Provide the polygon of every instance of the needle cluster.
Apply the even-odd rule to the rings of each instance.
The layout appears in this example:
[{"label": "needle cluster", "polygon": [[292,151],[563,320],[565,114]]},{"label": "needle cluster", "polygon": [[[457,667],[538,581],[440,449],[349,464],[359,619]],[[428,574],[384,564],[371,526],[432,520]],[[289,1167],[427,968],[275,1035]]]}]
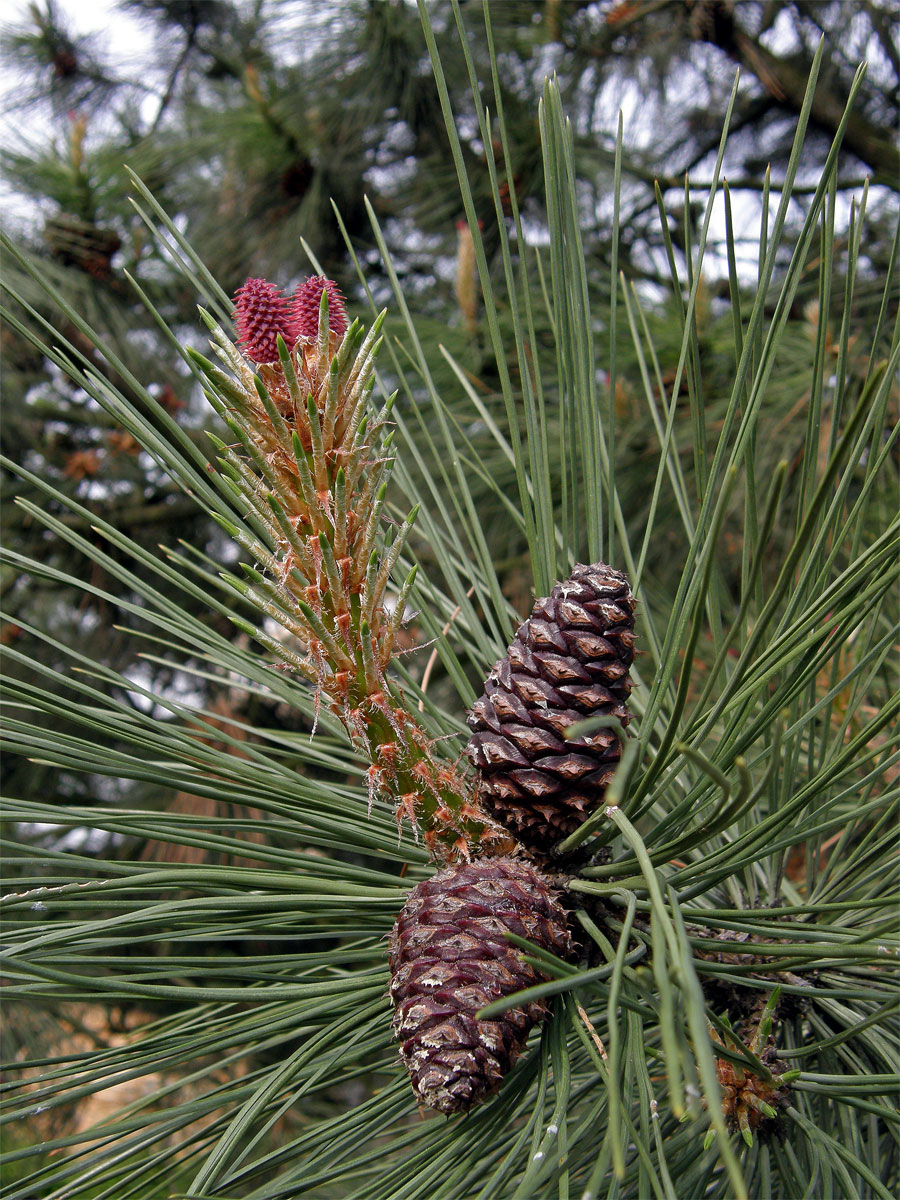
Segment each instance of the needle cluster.
[{"label": "needle cluster", "polygon": [[377,410],[370,402],[385,313],[381,313],[367,332],[357,320],[348,325],[342,298],[331,281],[317,276],[298,289],[292,307],[267,280],[247,280],[236,296],[237,347],[212,320],[213,346],[225,369],[194,353],[193,358],[205,375],[207,395],[237,440],[231,445],[213,437],[224,477],[246,511],[252,534],[232,523],[226,528],[255,559],[242,565],[244,579],[226,576],[234,588],[281,628],[278,637],[247,627],[286,667],[304,676],[316,689],[316,708],[324,700],[368,757],[370,801],[391,796],[398,820],[407,819],[439,858],[468,857],[472,846],[497,836],[494,826],[469,799],[466,783],[451,764],[436,757],[431,739],[410,711],[388,670],[408,608],[416,568],[394,582],[417,512],[416,507],[398,524],[387,521],[387,490],[393,464],[389,423],[393,395]]}]

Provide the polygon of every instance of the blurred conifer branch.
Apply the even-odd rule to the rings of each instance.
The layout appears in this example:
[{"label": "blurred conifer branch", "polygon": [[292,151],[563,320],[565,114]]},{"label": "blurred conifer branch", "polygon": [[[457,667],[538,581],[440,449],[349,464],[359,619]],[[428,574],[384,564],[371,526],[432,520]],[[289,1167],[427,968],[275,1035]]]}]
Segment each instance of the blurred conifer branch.
[{"label": "blurred conifer branch", "polygon": [[[102,121],[99,78],[59,9],[38,9],[33,53],[49,74],[60,48],[74,55],[86,100],[71,122],[62,79],[54,90],[57,149],[17,151],[6,163],[20,188],[44,199],[43,226],[4,244],[5,1034],[7,1195],[888,1197],[897,1189],[898,224],[885,188],[840,189],[860,172],[859,148],[841,160],[842,137],[853,139],[858,117],[888,129],[896,111],[896,61],[881,4],[867,4],[855,25],[838,4],[422,4],[347,6],[338,20],[291,3],[255,10],[251,20],[230,6],[140,6],[156,22],[166,65],[152,81],[158,103]],[[350,599],[356,681],[379,684],[412,716],[437,769],[458,771],[465,716],[537,595],[601,550],[636,583],[631,735],[603,803],[562,843],[575,952],[571,961],[546,883],[528,882],[534,906],[547,902],[549,936],[504,933],[515,991],[455,1018],[507,1024],[515,1010],[549,1016],[488,1102],[451,1122],[420,1119],[391,1041],[386,937],[435,877],[424,845],[369,801],[378,748],[397,739],[389,717],[376,738],[348,739],[323,659],[310,669],[302,651],[338,622],[342,581],[337,524],[351,474],[384,518]],[[277,362],[234,351],[228,297],[245,276],[269,276],[273,304],[308,273],[297,259],[300,230],[347,295],[350,315],[388,308],[370,405],[350,386],[363,325],[350,321],[333,339],[319,308],[298,352],[290,308],[274,339]],[[692,64],[697,102],[675,111],[654,156],[602,124],[604,87],[638,70],[660,82]],[[733,81],[697,54],[754,53],[722,42],[729,27],[762,48],[790,21],[805,81],[781,102],[743,77],[730,102],[734,143],[721,137]],[[358,462],[350,442],[342,485],[324,457],[332,362],[351,411],[372,413]],[[395,651],[433,641],[437,664],[424,687],[425,656],[386,653],[383,663],[352,613],[355,595]],[[762,187],[758,217],[749,235],[729,179],[732,163]],[[198,300],[218,327],[224,372],[203,356]],[[276,54],[299,30],[318,62],[312,99],[306,62]],[[405,1002],[409,926],[398,927],[394,991]],[[278,498],[313,488],[296,530]],[[822,87],[853,98],[833,119],[818,109]],[[256,321],[237,320],[244,346],[271,344]],[[110,1100],[105,1123],[86,1129],[89,1098]],[[295,553],[320,581],[284,574]],[[859,36],[873,53],[868,73],[855,71]],[[209,443],[205,390],[222,412]],[[290,370],[321,399],[292,394]],[[572,730],[607,744],[610,726]],[[680,181],[690,161],[710,188]],[[240,447],[251,426],[275,440]],[[150,187],[126,182],[126,155]]]}]

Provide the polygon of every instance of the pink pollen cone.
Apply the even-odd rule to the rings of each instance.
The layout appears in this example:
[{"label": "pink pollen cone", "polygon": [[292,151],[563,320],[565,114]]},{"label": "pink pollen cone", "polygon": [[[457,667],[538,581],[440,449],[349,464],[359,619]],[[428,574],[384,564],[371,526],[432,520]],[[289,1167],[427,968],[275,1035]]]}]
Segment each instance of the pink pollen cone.
[{"label": "pink pollen cone", "polygon": [[308,278],[297,290],[294,296],[292,310],[292,327],[295,337],[315,340],[318,333],[319,310],[322,292],[326,290],[328,297],[328,317],[330,330],[340,339],[346,331],[348,323],[344,297],[336,284],[323,276],[314,276]]},{"label": "pink pollen cone", "polygon": [[253,361],[259,363],[272,363],[278,359],[276,339],[280,333],[290,349],[296,341],[288,307],[289,302],[276,285],[262,278],[250,278],[235,293],[235,316],[239,342],[245,354]]}]

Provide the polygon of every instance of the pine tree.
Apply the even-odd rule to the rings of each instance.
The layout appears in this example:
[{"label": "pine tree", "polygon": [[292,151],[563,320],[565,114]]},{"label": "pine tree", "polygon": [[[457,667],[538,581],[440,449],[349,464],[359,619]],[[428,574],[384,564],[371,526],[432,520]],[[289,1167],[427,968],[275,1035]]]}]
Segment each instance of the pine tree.
[{"label": "pine tree", "polygon": [[[390,289],[372,238],[362,196],[369,195],[419,325],[430,375],[443,394],[459,386],[440,345],[464,360],[492,420],[508,428],[498,370],[519,371],[513,358],[500,365],[472,284],[475,258],[456,230],[465,208],[455,183],[437,88],[421,63],[427,50],[418,16],[403,0],[341,5],[340,19],[325,19],[306,1],[245,11],[226,2],[188,4],[133,0],[124,5],[156,52],[136,71],[110,57],[99,40],[75,33],[59,0],[40,0],[4,41],[11,113],[27,130],[49,120],[52,142],[15,142],[3,157],[8,186],[39,204],[40,225],[24,230],[20,245],[118,362],[104,362],[75,324],[64,330],[91,370],[113,373],[116,386],[128,392],[131,373],[203,448],[205,412],[187,374],[177,368],[159,323],[140,301],[124,272],[136,277],[169,329],[192,330],[194,297],[129,202],[128,162],[182,227],[229,294],[250,275],[292,288],[303,274],[295,249],[302,234],[326,272],[362,300],[330,201],[367,261],[367,282],[383,302]],[[730,57],[739,41],[744,64],[722,170],[745,197],[770,186],[759,163],[772,162],[777,182],[789,159],[791,123],[802,95],[773,79],[779,63],[754,75],[774,23],[790,23],[797,53],[784,67],[804,80],[821,25],[826,32],[819,92],[844,101],[853,78],[848,62],[869,55],[873,66],[856,91],[854,152],[843,160],[836,187],[846,195],[867,167],[884,183],[870,192],[867,252],[876,274],[887,270],[891,241],[889,161],[878,157],[878,130],[896,126],[895,62],[884,8],[872,3],[855,16],[846,5],[743,4],[728,26],[722,6],[680,2],[594,5],[518,0],[500,5],[493,18],[504,61],[492,80],[504,116],[509,163],[495,137],[486,145],[478,135],[469,78],[451,9],[439,5],[435,33],[451,101],[466,127],[460,145],[489,268],[502,269],[490,173],[496,169],[499,205],[509,223],[515,204],[528,220],[545,220],[543,165],[535,116],[543,70],[554,65],[575,136],[574,172],[592,203],[581,224],[593,311],[609,310],[615,116],[622,88],[640,71],[643,111],[654,108],[653,145],[639,154],[623,143],[620,223],[629,233],[616,244],[616,267],[672,293],[668,252],[679,262],[696,237],[697,202],[683,195],[686,169],[711,170],[731,84]],[[138,450],[8,324],[3,337],[4,452],[53,474],[57,486],[150,547],[180,536],[219,555],[221,539]],[[646,429],[632,386],[642,370],[627,340],[619,338],[617,404],[624,418],[617,475],[631,532],[644,528],[649,497],[644,485]],[[724,381],[716,364],[730,361],[731,329],[725,278],[700,283],[695,311],[703,358],[697,379],[687,364],[682,385],[716,420]],[[680,298],[673,293],[668,313],[648,313],[664,387],[678,370]],[[509,592],[527,560],[526,540],[508,522],[485,531]],[[788,337],[799,344],[817,338],[815,287],[801,279]],[[7,601],[14,612],[84,603],[79,595],[17,585]],[[800,455],[806,425],[796,418],[796,383],[786,371],[774,380],[769,403],[780,405]],[[89,652],[119,670],[128,667],[131,639],[96,633]],[[878,296],[862,290],[845,349],[866,370],[855,333],[876,321]],[[803,169],[823,160],[835,108],[816,110]],[[541,376],[555,369],[555,333],[539,306],[534,315]],[[509,460],[480,426],[470,431],[474,449],[514,486]],[[96,599],[86,604],[92,627],[56,616],[62,637],[91,638],[109,616]],[[34,526],[6,504],[7,536],[32,555]],[[51,320],[41,294],[10,260],[5,267],[19,293]],[[468,40],[478,78],[493,78],[484,38]],[[667,571],[685,547],[682,541],[668,554],[650,553],[655,575]],[[455,279],[432,280],[436,259],[456,255]],[[665,234],[657,219],[653,179],[659,179],[670,225]],[[495,315],[507,346],[516,336],[510,312],[502,306]],[[169,684],[164,668],[148,661],[143,669],[151,688]],[[56,538],[51,550],[59,570],[76,568]],[[666,81],[689,77],[691,96],[675,98]],[[679,443],[690,436],[691,412],[679,405]],[[93,482],[97,471],[117,483],[110,493]],[[523,612],[531,598],[526,585],[515,598]],[[59,783],[49,770],[35,794]],[[490,495],[470,480],[476,505]],[[7,498],[25,485],[3,480]]]},{"label": "pine tree", "polygon": [[[13,1129],[36,1123],[5,1150],[10,1195],[444,1197],[580,1194],[752,1196],[890,1196],[896,1187],[896,936],[891,868],[898,789],[896,391],[900,342],[891,269],[881,276],[863,261],[868,195],[861,189],[842,237],[835,202],[842,120],[797,234],[785,227],[822,59],[818,54],[780,192],[766,212],[755,288],[745,289],[730,254],[729,309],[719,323],[703,306],[707,213],[728,194],[715,178],[682,276],[667,222],[660,225],[675,298],[668,310],[638,288],[607,284],[601,341],[591,309],[572,145],[560,87],[547,80],[538,117],[548,251],[531,247],[500,175],[489,181],[498,219],[484,231],[451,106],[446,111],[499,394],[487,403],[461,358],[444,349],[453,392],[436,387],[427,322],[413,315],[375,208],[366,210],[395,318],[364,397],[364,330],[381,319],[374,296],[361,325],[331,326],[334,294],[323,284],[314,338],[307,300],[292,308],[256,282],[235,306],[178,227],[140,181],[132,185],[150,235],[174,247],[175,271],[206,315],[190,345],[161,317],[167,355],[223,420],[208,450],[145,384],[103,351],[104,339],[28,255],[11,246],[11,328],[64,374],[224,532],[218,541],[147,546],[27,457],[3,465],[23,490],[18,510],[67,549],[77,570],[21,548],[6,551],[4,571],[120,608],[140,634],[139,651],[199,691],[155,687],[67,642],[52,619],[16,611],[22,635],[8,640],[7,756],[89,782],[73,804],[12,793],[4,967],[9,1006],[74,1029],[92,1003],[128,1006],[121,1036],[65,1043],[13,1069],[7,1111]],[[536,873],[533,846],[500,846],[471,804],[476,779],[462,770],[469,712],[537,597],[552,596],[578,563],[610,563],[635,593],[638,648],[619,764],[594,811],[553,846],[554,879],[533,885],[555,933],[486,925],[465,874]],[[481,1103],[464,1114],[422,1120],[390,1028],[407,1020],[414,933],[437,928],[456,880],[478,980],[509,960],[514,985],[468,1006],[459,974],[443,979],[455,1022],[514,1028]],[[88,1097],[138,1078],[147,1088],[94,1130],[50,1122]],[[212,798],[236,814],[151,812],[105,782]],[[508,571],[485,532],[493,512],[527,549],[527,598],[513,605]],[[364,512],[362,563],[341,564],[352,480]],[[804,431],[794,461],[775,457],[786,445],[782,395]],[[137,850],[147,839],[207,855],[150,862]],[[114,835],[122,854],[97,858],[77,830]],[[471,96],[482,146],[509,140]],[[444,67],[425,8],[424,27],[439,96],[446,96]],[[261,721],[229,707],[235,692],[264,699]],[[710,360],[712,326],[730,331],[729,358]],[[111,371],[87,371],[75,330]],[[812,287],[817,308],[790,320],[803,288]],[[221,369],[199,348],[202,327],[224,356]],[[388,1001],[390,930],[398,1014]],[[672,377],[660,368],[666,338],[675,348]],[[609,394],[598,389],[597,360],[609,366]],[[292,261],[275,289],[308,272]],[[558,925],[557,906],[568,910],[570,948]],[[624,229],[616,203],[612,263]],[[512,491],[492,463],[509,460]]]}]

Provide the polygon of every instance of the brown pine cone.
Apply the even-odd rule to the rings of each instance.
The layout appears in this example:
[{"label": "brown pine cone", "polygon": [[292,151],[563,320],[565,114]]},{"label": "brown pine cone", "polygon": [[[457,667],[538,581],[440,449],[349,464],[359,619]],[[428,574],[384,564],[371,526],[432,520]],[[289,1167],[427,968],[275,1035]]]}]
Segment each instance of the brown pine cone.
[{"label": "brown pine cone", "polygon": [[510,931],[562,957],[571,953],[565,914],[548,880],[529,864],[506,857],[453,865],[414,887],[392,931],[390,942],[391,995],[395,1008],[393,1026],[416,1094],[423,1103],[448,1114],[467,1110],[495,1092],[523,1049],[532,1026],[546,1015],[546,1006],[539,1002],[512,1009],[493,1020],[477,1020],[475,1014],[487,1004],[541,981],[545,977],[522,961],[521,953],[504,935]]},{"label": "brown pine cone", "polygon": [[600,803],[620,758],[620,742],[615,730],[606,728],[581,738],[564,741],[564,730],[589,716],[613,715],[625,726],[630,718],[626,703],[631,687],[629,670],[634,657],[634,599],[626,576],[601,562],[588,566],[578,564],[568,580],[555,586],[550,596],[536,601],[531,617],[519,629],[505,659],[495,665],[467,721],[474,732],[465,750],[479,772],[478,797],[487,811],[531,851],[543,852],[575,830]]}]

